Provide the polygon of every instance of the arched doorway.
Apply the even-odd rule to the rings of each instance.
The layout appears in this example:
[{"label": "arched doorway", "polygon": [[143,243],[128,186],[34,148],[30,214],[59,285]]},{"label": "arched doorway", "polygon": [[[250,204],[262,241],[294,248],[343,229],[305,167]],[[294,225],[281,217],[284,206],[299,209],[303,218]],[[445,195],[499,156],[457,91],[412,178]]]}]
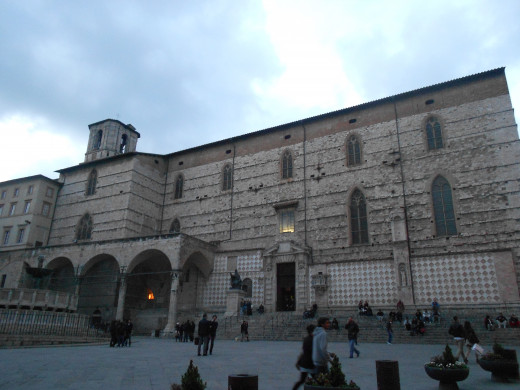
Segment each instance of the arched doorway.
[{"label": "arched doorway", "polygon": [[195,252],[188,257],[182,268],[182,274],[180,282],[180,288],[178,294],[178,311],[188,313],[195,311],[203,307],[203,293],[206,285],[210,270],[210,264],[204,255],[199,252]]},{"label": "arched doorway", "polygon": [[80,280],[78,307],[78,312],[85,314],[91,315],[99,310],[101,313],[101,322],[105,323],[115,318],[117,308],[120,279],[119,278],[120,272],[118,263],[113,256],[106,254],[101,254],[88,261],[83,268]]},{"label": "arched doorway", "polygon": [[64,292],[71,294],[75,294],[76,292],[77,280],[75,276],[74,268],[71,261],[65,257],[60,257],[52,260],[48,263],[46,268],[50,269],[54,272],[52,272],[48,288],[50,290]]},{"label": "arched doorway", "polygon": [[172,270],[169,258],[162,252],[157,250],[149,250],[140,254],[133,260],[126,277],[127,284],[123,317],[126,319],[131,319],[136,333],[149,333],[154,330],[163,329],[167,323],[170,298],[171,278],[171,272]]}]

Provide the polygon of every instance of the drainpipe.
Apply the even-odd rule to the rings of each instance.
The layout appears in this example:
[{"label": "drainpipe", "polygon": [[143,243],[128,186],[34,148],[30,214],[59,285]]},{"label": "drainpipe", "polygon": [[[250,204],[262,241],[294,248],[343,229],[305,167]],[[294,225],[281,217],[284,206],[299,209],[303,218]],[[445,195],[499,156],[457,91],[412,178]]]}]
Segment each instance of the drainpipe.
[{"label": "drainpipe", "polygon": [[413,278],[411,262],[411,250],[409,234],[409,229],[407,208],[406,195],[404,176],[403,160],[402,159],[400,137],[398,118],[396,103],[395,98],[392,98],[394,109],[396,131],[399,157],[401,159],[399,164],[401,177],[403,198],[404,217],[406,234],[406,238],[409,260],[410,268],[409,266],[411,288],[413,304],[415,305],[414,279]]}]

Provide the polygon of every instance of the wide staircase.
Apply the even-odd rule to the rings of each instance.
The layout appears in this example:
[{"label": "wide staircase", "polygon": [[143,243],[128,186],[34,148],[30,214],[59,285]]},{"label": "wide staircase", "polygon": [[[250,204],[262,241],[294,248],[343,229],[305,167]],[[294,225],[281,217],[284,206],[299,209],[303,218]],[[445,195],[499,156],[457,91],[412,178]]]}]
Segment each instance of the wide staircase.
[{"label": "wide staircase", "polygon": [[[241,339],[241,325],[243,320],[248,321],[249,340],[283,340],[300,341],[305,337],[307,324],[315,324],[318,317],[323,316],[331,319],[336,318],[339,323],[339,330],[329,330],[328,335],[329,342],[347,342],[347,332],[344,328],[350,316],[359,324],[360,332],[357,341],[371,343],[387,343],[386,321],[380,322],[376,316],[359,316],[357,310],[340,312],[329,312],[319,311],[315,319],[303,319],[302,315],[291,312],[255,314],[251,316],[237,316],[227,317],[219,316],[218,339]],[[420,344],[438,344],[451,343],[453,338],[447,333],[454,315],[459,316],[459,322],[470,321],[482,345],[491,345],[496,342],[505,345],[520,345],[520,328],[502,328],[492,331],[488,331],[484,328],[483,319],[488,314],[495,318],[499,313],[483,309],[474,309],[468,310],[455,309],[443,311],[439,322],[426,324],[426,334],[412,336],[410,331],[407,331],[401,322],[393,322],[393,343]],[[410,312],[406,311],[403,317],[409,316],[410,320],[416,311]],[[505,315],[509,316],[511,312],[503,310]],[[514,313],[519,313],[516,307]]]}]

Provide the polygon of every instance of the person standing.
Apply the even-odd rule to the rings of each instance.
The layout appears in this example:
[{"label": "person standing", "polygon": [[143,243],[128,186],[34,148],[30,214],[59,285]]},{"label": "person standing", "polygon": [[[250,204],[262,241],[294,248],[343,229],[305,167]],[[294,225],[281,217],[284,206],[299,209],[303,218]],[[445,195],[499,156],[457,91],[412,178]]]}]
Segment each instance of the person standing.
[{"label": "person standing", "polygon": [[465,332],[463,327],[460,323],[457,316],[453,316],[453,322],[449,328],[448,333],[454,337],[455,344],[457,345],[458,350],[455,359],[458,360],[461,356],[467,364],[467,361],[464,354],[464,350]]},{"label": "person standing", "polygon": [[218,326],[217,316],[215,315],[213,315],[212,320],[209,325],[210,337],[210,343],[209,350],[209,354],[212,355],[213,348],[214,346],[214,342],[216,337],[216,333]]},{"label": "person standing", "polygon": [[359,328],[358,324],[354,321],[352,317],[350,317],[346,325],[345,324],[345,329],[347,330],[350,349],[350,353],[349,358],[353,358],[354,351],[359,358],[360,352],[355,348],[355,344],[357,344],[357,337],[359,332]]},{"label": "person standing", "polygon": [[292,390],[295,390],[303,384],[307,378],[308,374],[314,374],[315,368],[312,359],[313,336],[313,332],[316,326],[311,324],[306,327],[308,335],[304,338],[302,348],[302,352],[300,355],[296,364],[296,368],[300,371],[300,377],[299,381],[294,384]]},{"label": "person standing", "polygon": [[324,317],[320,317],[318,320],[318,325],[315,329],[313,333],[312,357],[313,363],[315,366],[315,372],[316,374],[328,372],[328,362],[332,360],[335,355],[327,351],[327,336],[326,332],[330,327],[330,322],[328,318]]},{"label": "person standing", "polygon": [[247,342],[248,341],[249,343],[248,328],[248,322],[244,320],[242,324],[241,325],[241,342],[245,341],[244,340],[245,337]]},{"label": "person standing", "polygon": [[386,325],[386,328],[388,336],[387,344],[392,344],[393,334],[392,325],[392,321],[393,320],[389,319]]},{"label": "person standing", "polygon": [[124,343],[125,347],[127,344],[130,348],[131,344],[131,337],[133,329],[133,325],[131,321],[132,320],[128,320],[125,327],[125,339]]},{"label": "person standing", "polygon": [[209,339],[210,335],[210,323],[207,319],[207,314],[204,313],[201,321],[199,321],[198,328],[199,343],[198,344],[198,356],[201,356],[201,348],[203,344],[204,346],[203,351],[203,355],[207,357]]}]

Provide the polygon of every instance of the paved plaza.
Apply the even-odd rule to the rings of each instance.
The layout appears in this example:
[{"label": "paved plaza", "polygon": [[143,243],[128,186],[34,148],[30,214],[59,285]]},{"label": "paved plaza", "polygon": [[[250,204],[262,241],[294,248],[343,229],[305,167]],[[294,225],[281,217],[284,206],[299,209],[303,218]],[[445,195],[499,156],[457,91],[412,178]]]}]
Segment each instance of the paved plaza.
[{"label": "paved plaza", "polygon": [[[53,389],[94,390],[169,390],[171,382],[179,382],[192,358],[209,390],[227,390],[228,375],[244,374],[259,375],[259,390],[290,390],[299,375],[294,365],[301,348],[301,342],[254,341],[242,343],[228,340],[217,340],[212,356],[197,357],[196,348],[192,343],[177,343],[169,339],[138,337],[130,348],[111,348],[107,345],[93,345],[0,349],[0,389],[33,390]],[[348,343],[329,343],[329,351],[338,353],[347,379],[354,379],[363,390],[377,390],[375,360],[398,360],[399,366],[401,389],[433,390],[438,388],[438,382],[431,379],[424,372],[423,365],[432,356],[442,352],[444,345],[388,344],[359,344],[360,358],[348,359]],[[470,377],[459,384],[460,390],[517,389],[519,384],[491,383],[490,373],[484,371],[476,364],[474,356],[470,357]],[[516,346],[517,353],[520,357],[520,349]]]}]

